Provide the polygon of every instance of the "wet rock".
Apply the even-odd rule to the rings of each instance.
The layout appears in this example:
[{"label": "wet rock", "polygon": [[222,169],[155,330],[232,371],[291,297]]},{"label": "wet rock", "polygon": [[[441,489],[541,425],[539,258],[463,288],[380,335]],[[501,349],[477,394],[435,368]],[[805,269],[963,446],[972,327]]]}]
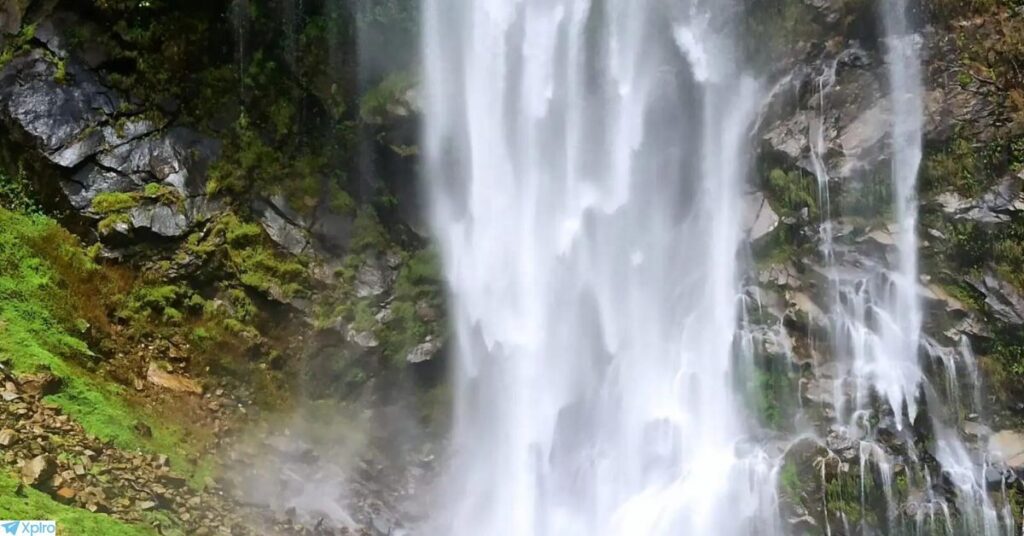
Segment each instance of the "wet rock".
[{"label": "wet rock", "polygon": [[0,80],[0,112],[7,116],[32,138],[44,155],[55,164],[65,167],[75,167],[102,147],[101,125],[120,108],[122,101],[117,95],[100,84],[96,76],[72,58],[66,59],[65,66],[68,78],[73,79],[75,84],[60,84],[55,79],[56,68],[45,56],[41,50],[35,50],[11,61]]},{"label": "wet rock", "polygon": [[14,34],[18,32],[28,4],[27,2],[9,1],[0,5],[0,43],[3,43],[2,38],[2,34]]},{"label": "wet rock", "polygon": [[981,277],[971,277],[965,278],[976,290],[984,295],[985,303],[994,316],[1006,323],[1014,325],[1024,325],[1024,296],[1010,284],[1002,280],[993,272],[989,270]]},{"label": "wet rock", "polygon": [[765,284],[770,283],[781,287],[798,288],[802,287],[802,280],[798,271],[792,263],[788,262],[781,264],[774,264],[761,269],[758,274],[758,279],[760,283]]},{"label": "wet rock", "polygon": [[147,380],[152,384],[174,391],[198,394],[202,394],[203,391],[200,385],[195,381],[185,377],[167,372],[163,370],[154,363],[150,363],[147,372]]},{"label": "wet rock", "polygon": [[283,200],[256,200],[253,205],[254,210],[262,226],[273,241],[292,254],[298,255],[306,251],[311,247],[308,233],[295,213],[291,211]]},{"label": "wet rock", "polygon": [[147,229],[158,235],[171,238],[184,236],[189,231],[190,223],[187,217],[181,212],[173,207],[162,204],[146,204],[146,205],[133,208],[130,213],[130,223],[133,228],[140,229]]},{"label": "wet rock", "polygon": [[428,340],[414,347],[406,356],[406,361],[412,364],[422,363],[431,359],[440,351],[443,346],[442,341],[438,339],[428,338]]},{"label": "wet rock", "polygon": [[772,208],[763,193],[758,192],[745,197],[744,204],[744,228],[748,234],[751,241],[756,241],[766,236],[776,229],[780,223],[780,219],[778,215]]},{"label": "wet rock", "polygon": [[364,262],[359,268],[356,275],[355,290],[357,297],[363,298],[381,295],[387,290],[390,283],[391,275],[385,263],[376,257],[372,257]]},{"label": "wet rock", "polygon": [[350,326],[347,331],[346,336],[347,340],[363,348],[376,348],[380,343],[378,339],[372,331],[358,331]]},{"label": "wet rock", "polygon": [[976,199],[967,199],[954,192],[941,193],[936,199],[942,210],[953,218],[974,221],[980,223],[1003,223],[1007,222],[1024,211],[1024,193],[1022,193],[1022,182],[1024,182],[1024,172],[1003,180],[997,185]]},{"label": "wet rock", "polygon": [[997,459],[1001,460],[1010,468],[1016,471],[1024,470],[1024,434],[1016,431],[1005,430],[994,434],[990,437],[988,445],[989,453]]},{"label": "wet rock", "polygon": [[47,455],[39,455],[25,463],[22,467],[20,473],[21,481],[26,485],[35,486],[39,486],[47,482],[55,474],[57,467],[52,458]]},{"label": "wet rock", "polygon": [[977,439],[982,439],[992,435],[992,430],[986,425],[979,423],[970,421],[966,421],[963,425],[963,432],[969,437]]}]

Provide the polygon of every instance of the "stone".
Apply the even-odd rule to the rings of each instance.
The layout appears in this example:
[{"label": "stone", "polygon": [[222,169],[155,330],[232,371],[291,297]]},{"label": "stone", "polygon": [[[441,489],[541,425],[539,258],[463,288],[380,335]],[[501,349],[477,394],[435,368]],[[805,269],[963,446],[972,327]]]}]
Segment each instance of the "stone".
[{"label": "stone", "polygon": [[37,486],[49,480],[56,473],[56,466],[51,457],[47,455],[39,455],[25,463],[22,467],[20,474],[22,483],[32,486]]},{"label": "stone", "polygon": [[973,199],[967,199],[953,191],[940,194],[936,199],[942,210],[953,218],[993,224],[1010,222],[1012,218],[1024,211],[1024,192],[1022,192],[1022,183],[1024,183],[1024,171],[1015,175],[1005,178],[998,184],[977,198]]},{"label": "stone", "polygon": [[75,489],[67,487],[60,487],[55,494],[58,499],[63,502],[70,502],[77,495],[77,491]]},{"label": "stone", "polygon": [[160,236],[171,238],[184,236],[190,230],[190,222],[184,212],[177,207],[156,203],[147,203],[130,209],[130,222],[132,227],[138,229],[147,229]]},{"label": "stone", "polygon": [[18,378],[19,386],[21,393],[32,396],[47,396],[55,394],[59,392],[63,386],[63,382],[60,378],[49,372],[40,372],[36,373],[23,375]]},{"label": "stone", "polygon": [[988,447],[989,453],[996,458],[1001,460],[1011,469],[1018,471],[1024,468],[1024,434],[1016,431],[1004,430],[994,434],[989,438]]},{"label": "stone", "polygon": [[969,277],[965,279],[977,290],[985,296],[985,304],[998,319],[1006,323],[1014,325],[1024,325],[1024,296],[1010,284],[1002,280],[993,272],[989,270],[981,277]]},{"label": "stone", "polygon": [[202,387],[194,380],[162,370],[159,366],[154,363],[150,363],[147,372],[147,380],[154,385],[174,391],[198,394],[202,394]]},{"label": "stone", "polygon": [[380,342],[373,332],[369,330],[365,331],[358,331],[350,326],[347,332],[346,337],[347,340],[363,348],[374,348],[379,346]]},{"label": "stone", "polygon": [[307,232],[299,217],[286,203],[282,198],[274,200],[258,200],[253,203],[253,208],[261,224],[271,239],[285,250],[295,255],[300,255],[312,246]]},{"label": "stone", "polygon": [[992,430],[983,424],[966,420],[963,425],[963,431],[967,436],[975,438],[985,438],[992,435]]},{"label": "stone", "polygon": [[359,268],[356,275],[355,288],[356,296],[362,298],[376,296],[382,294],[387,290],[390,278],[386,265],[378,259],[374,258],[369,258]]},{"label": "stone", "polygon": [[153,509],[157,506],[156,502],[148,500],[143,501],[139,501],[135,503],[135,507],[139,510],[144,511],[148,511]]},{"label": "stone", "polygon": [[0,447],[9,447],[14,444],[17,440],[17,435],[15,431],[10,429],[4,429],[0,431]]},{"label": "stone", "polygon": [[428,340],[416,346],[407,354],[406,359],[407,363],[415,364],[422,363],[430,360],[440,351],[443,346],[442,340],[437,339],[428,339]]},{"label": "stone", "polygon": [[749,236],[750,240],[755,242],[769,234],[777,228],[780,222],[779,216],[771,207],[763,193],[759,192],[746,196],[744,200],[744,228]]}]

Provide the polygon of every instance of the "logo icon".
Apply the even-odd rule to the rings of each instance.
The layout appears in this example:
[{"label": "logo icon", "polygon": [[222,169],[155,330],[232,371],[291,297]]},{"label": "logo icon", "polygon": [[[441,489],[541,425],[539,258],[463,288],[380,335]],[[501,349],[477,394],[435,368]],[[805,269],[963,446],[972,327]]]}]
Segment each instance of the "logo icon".
[{"label": "logo icon", "polygon": [[42,520],[0,520],[0,536],[44,536],[57,534],[56,521],[50,520],[46,521]]}]

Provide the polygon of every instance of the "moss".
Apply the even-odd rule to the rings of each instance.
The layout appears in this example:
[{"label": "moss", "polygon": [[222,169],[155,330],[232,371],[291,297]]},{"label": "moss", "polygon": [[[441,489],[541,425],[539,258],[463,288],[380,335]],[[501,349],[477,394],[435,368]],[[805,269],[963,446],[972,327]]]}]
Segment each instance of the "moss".
[{"label": "moss", "polygon": [[16,35],[0,49],[0,69],[6,67],[14,58],[30,49],[30,45],[35,36],[37,24],[30,24],[22,27]]},{"label": "moss", "polygon": [[125,523],[107,515],[60,504],[46,494],[31,488],[23,488],[21,495],[16,491],[19,487],[19,482],[15,477],[0,470],[0,511],[6,519],[43,519],[56,521],[60,534],[70,536],[155,536],[159,533],[151,527]]},{"label": "moss", "polygon": [[107,192],[98,194],[94,197],[91,203],[91,210],[101,214],[109,214],[126,210],[137,206],[139,203],[138,197],[129,193],[119,192]]},{"label": "moss", "polygon": [[341,215],[356,214],[356,204],[352,197],[346,192],[335,182],[329,182],[327,193],[328,197],[327,206],[333,213]]},{"label": "moss", "polygon": [[813,177],[799,170],[788,172],[778,168],[770,170],[767,179],[768,192],[774,208],[783,216],[797,216],[802,210],[807,209],[811,218],[816,218],[818,214],[817,191],[817,183]]},{"label": "moss", "polygon": [[800,497],[801,483],[796,463],[791,460],[787,460],[782,466],[780,470],[779,477],[780,485],[783,493],[794,501]]},{"label": "moss", "polygon": [[439,316],[443,306],[442,278],[439,258],[433,249],[423,249],[411,254],[400,269],[394,288],[394,298],[390,305],[392,317],[381,331],[380,338],[385,354],[391,357],[394,363],[401,364],[410,350],[430,336],[438,336],[439,319],[425,317],[422,307],[430,308]]},{"label": "moss", "polygon": [[387,234],[376,213],[372,207],[361,207],[358,212],[353,224],[353,234],[350,246],[351,251],[358,254],[385,252],[390,246]]},{"label": "moss", "polygon": [[386,77],[375,87],[367,92],[360,101],[360,117],[369,124],[385,122],[393,113],[401,113],[409,107],[407,96],[416,83],[415,77],[408,73],[392,73]]},{"label": "moss", "polygon": [[228,214],[219,219],[215,224],[211,233],[211,237],[201,248],[215,248],[218,239],[223,239],[226,245],[226,253],[229,267],[241,283],[254,289],[283,298],[290,298],[308,295],[308,272],[305,266],[293,258],[279,253],[270,246],[262,228],[258,224],[243,222],[233,214]]},{"label": "moss", "polygon": [[749,401],[753,411],[763,425],[778,430],[785,428],[793,406],[795,402],[793,384],[785,370],[772,369],[766,370],[758,369],[754,371],[753,381],[748,390]]}]

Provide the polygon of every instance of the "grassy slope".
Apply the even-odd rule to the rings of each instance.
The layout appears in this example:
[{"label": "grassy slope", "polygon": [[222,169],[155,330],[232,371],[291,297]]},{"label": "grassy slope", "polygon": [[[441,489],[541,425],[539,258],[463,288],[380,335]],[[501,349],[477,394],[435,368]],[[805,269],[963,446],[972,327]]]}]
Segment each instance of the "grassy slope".
[{"label": "grassy slope", "polygon": [[[91,324],[105,321],[104,306],[112,292],[101,268],[93,262],[81,244],[54,221],[43,216],[19,214],[0,208],[0,362],[5,361],[19,374],[48,369],[65,382],[61,392],[47,398],[82,425],[86,432],[125,449],[164,453],[170,456],[174,467],[198,485],[209,468],[202,465],[189,473],[186,460],[190,450],[185,430],[143,411],[129,402],[122,387],[87,369],[96,357],[78,335]],[[17,512],[36,519],[60,505],[49,505],[39,498],[17,502],[6,493],[0,493],[0,513]],[[133,430],[140,420],[152,429],[152,438],[142,437]],[[86,534],[132,534],[136,532],[82,532]],[[70,518],[79,527],[92,527],[88,523]]]},{"label": "grassy slope", "polygon": [[0,517],[7,519],[15,519],[30,520],[37,519],[57,521],[58,530],[60,534],[67,536],[145,536],[154,535],[158,533],[149,527],[130,525],[103,514],[92,513],[86,510],[63,505],[43,493],[30,488],[24,489],[23,498],[15,493],[18,483],[16,478],[0,470]]}]

